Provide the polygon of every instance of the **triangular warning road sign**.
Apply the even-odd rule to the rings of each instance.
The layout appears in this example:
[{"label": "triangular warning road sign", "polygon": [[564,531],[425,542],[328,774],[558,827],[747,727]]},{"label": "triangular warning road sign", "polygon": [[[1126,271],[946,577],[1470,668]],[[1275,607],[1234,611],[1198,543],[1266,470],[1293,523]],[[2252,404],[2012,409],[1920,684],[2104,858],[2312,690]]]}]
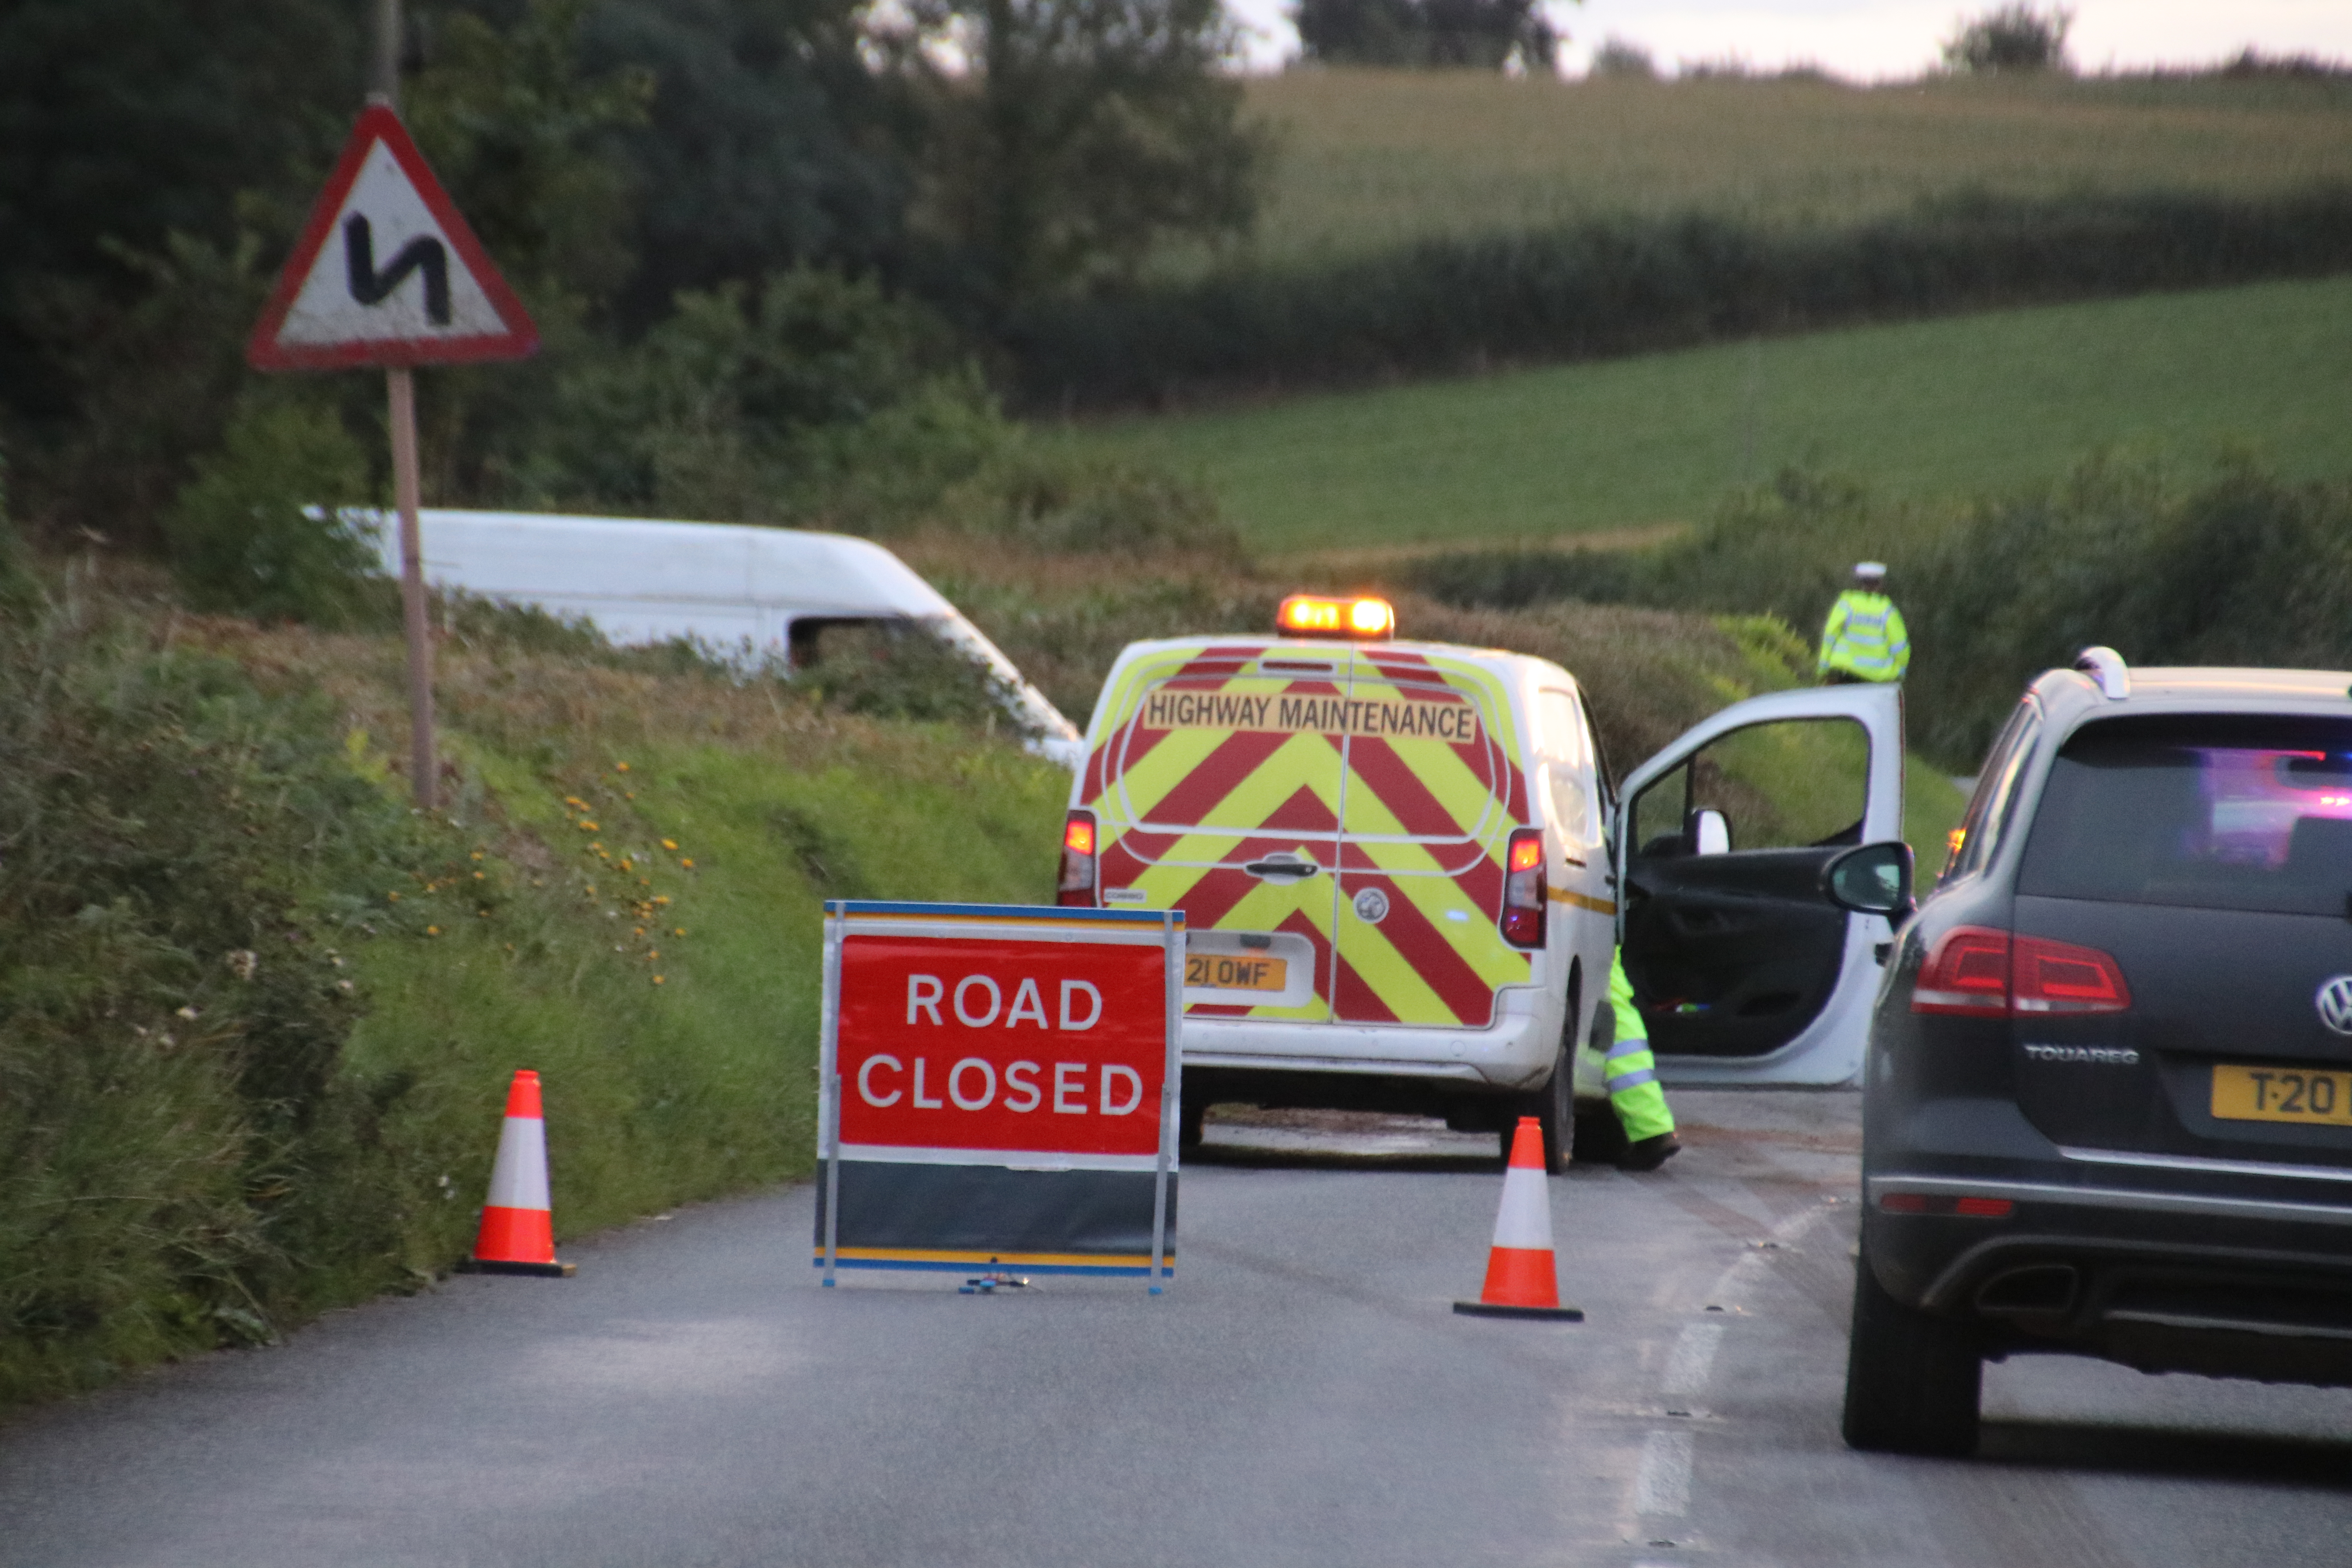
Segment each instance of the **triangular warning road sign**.
[{"label": "triangular warning road sign", "polygon": [[247,361],[258,370],[283,370],[462,363],[525,357],[539,347],[535,326],[431,172],[394,110],[373,104],[362,112],[247,345]]}]

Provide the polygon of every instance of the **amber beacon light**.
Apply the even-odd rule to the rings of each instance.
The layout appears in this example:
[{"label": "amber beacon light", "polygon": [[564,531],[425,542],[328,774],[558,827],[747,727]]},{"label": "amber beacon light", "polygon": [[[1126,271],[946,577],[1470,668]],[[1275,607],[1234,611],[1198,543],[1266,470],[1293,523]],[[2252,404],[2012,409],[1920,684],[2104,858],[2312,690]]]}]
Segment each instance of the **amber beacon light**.
[{"label": "amber beacon light", "polygon": [[1375,597],[1336,597],[1301,594],[1290,595],[1281,603],[1276,619],[1280,630],[1293,636],[1372,638],[1385,638],[1394,634],[1395,626],[1394,608],[1388,601]]}]

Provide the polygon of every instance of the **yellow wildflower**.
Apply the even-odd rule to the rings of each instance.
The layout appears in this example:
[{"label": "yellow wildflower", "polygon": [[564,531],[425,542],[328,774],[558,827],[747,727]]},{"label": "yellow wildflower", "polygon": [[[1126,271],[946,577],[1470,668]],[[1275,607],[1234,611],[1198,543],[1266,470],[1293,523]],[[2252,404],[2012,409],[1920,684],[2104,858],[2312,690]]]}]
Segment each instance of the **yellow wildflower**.
[{"label": "yellow wildflower", "polygon": [[665,984],[666,977],[660,974],[656,974],[652,977],[652,983],[656,985]]},{"label": "yellow wildflower", "polygon": [[662,846],[666,850],[676,851],[679,847],[674,839],[665,837],[661,842]]},{"label": "yellow wildflower", "polygon": [[627,773],[630,769],[630,765],[625,761],[614,763],[615,772]]},{"label": "yellow wildflower", "polygon": [[427,925],[426,933],[429,937],[436,937],[441,934],[441,929],[436,925]]}]

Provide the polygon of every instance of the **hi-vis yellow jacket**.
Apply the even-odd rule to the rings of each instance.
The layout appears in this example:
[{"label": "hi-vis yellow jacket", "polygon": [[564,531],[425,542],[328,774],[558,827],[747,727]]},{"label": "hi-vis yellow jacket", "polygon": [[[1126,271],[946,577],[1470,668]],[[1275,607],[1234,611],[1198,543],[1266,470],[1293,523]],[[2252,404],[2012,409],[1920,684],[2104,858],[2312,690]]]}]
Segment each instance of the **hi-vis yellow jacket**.
[{"label": "hi-vis yellow jacket", "polygon": [[1899,611],[1885,595],[1851,588],[1841,595],[1831,611],[1823,629],[1816,669],[1822,675],[1840,670],[1867,682],[1899,681],[1906,671],[1910,655],[1906,626]]}]

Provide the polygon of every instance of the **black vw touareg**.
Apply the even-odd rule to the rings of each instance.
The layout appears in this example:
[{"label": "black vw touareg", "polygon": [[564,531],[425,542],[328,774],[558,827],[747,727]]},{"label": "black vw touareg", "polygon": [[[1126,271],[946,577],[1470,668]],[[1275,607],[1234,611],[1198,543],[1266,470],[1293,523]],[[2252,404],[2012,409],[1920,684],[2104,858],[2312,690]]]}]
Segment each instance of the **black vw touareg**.
[{"label": "black vw touareg", "polygon": [[1854,1447],[1959,1455],[1976,1444],[1981,1362],[2028,1351],[2090,1354],[2139,1368],[2304,1384],[2352,1384],[2352,674],[2224,668],[2129,668],[2109,649],[2034,681],[1990,753],[1940,882],[1899,934],[1874,1007],[1865,1073],[1864,1201],[1843,1431]]}]

